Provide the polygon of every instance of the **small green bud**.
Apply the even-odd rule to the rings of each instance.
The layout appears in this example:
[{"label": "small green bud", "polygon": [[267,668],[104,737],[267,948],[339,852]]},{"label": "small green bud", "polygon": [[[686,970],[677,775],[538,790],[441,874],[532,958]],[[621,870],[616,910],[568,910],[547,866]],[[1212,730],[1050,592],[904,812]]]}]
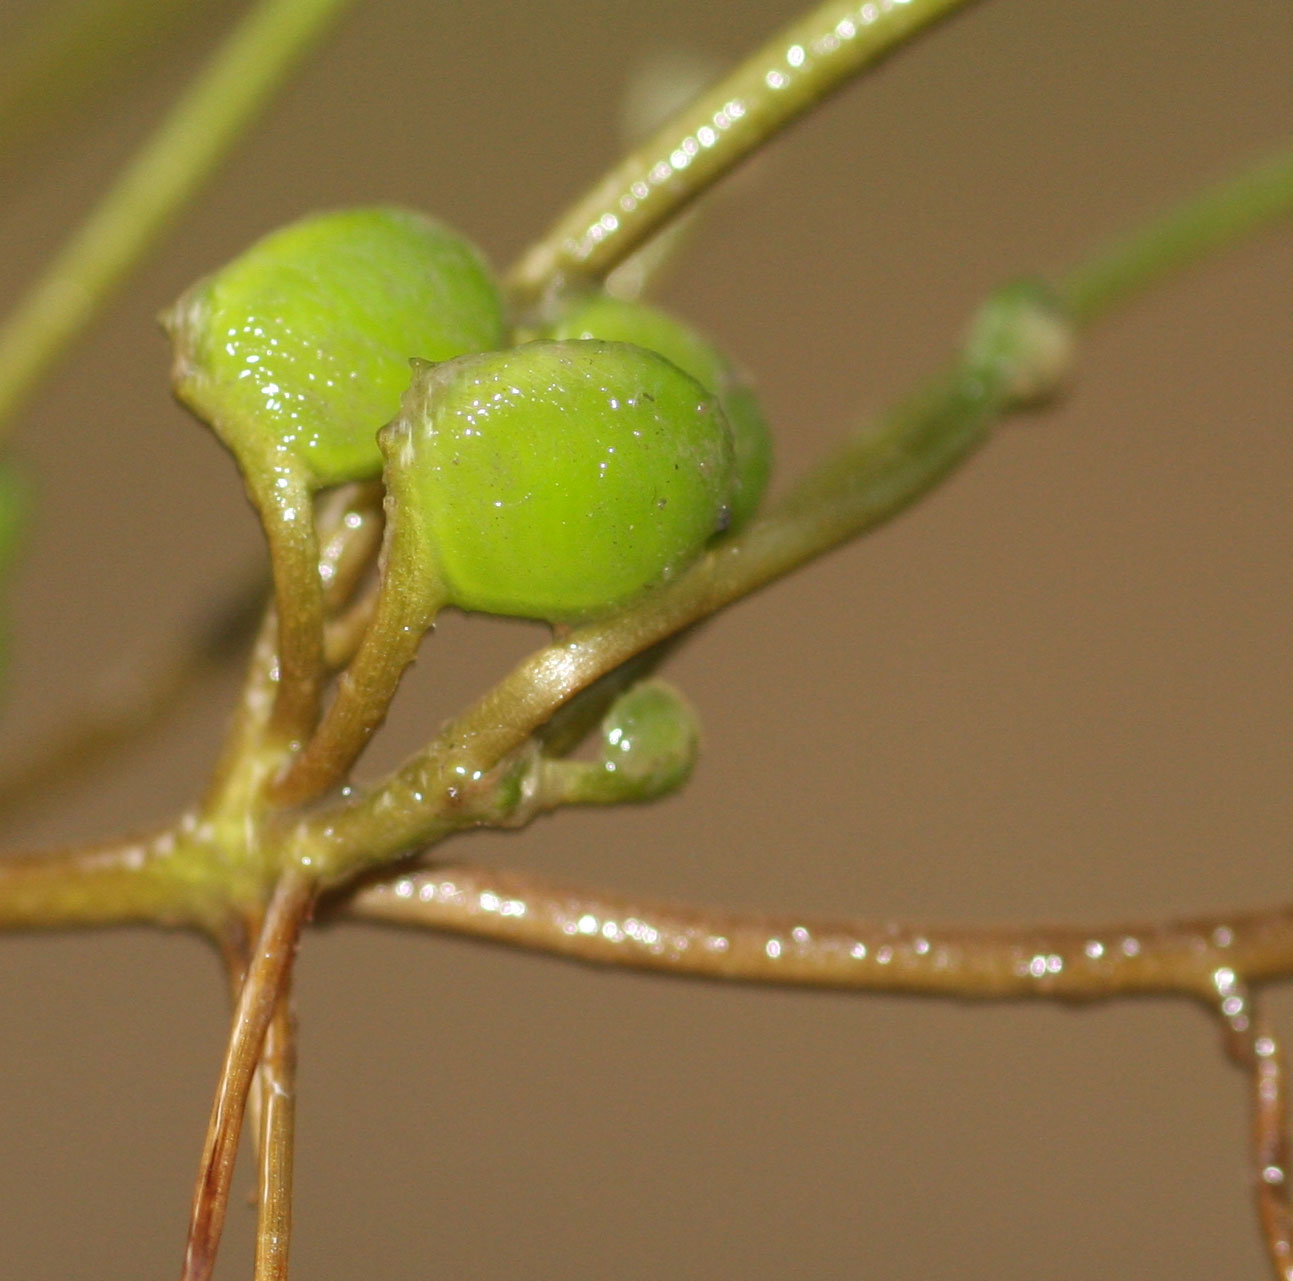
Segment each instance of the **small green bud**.
[{"label": "small green bud", "polygon": [[698,382],[664,357],[629,344],[592,341],[539,341],[501,352],[472,355],[418,369],[399,416],[379,435],[386,465],[390,546],[385,559],[386,591],[424,595],[428,616],[440,605],[552,621],[573,621],[608,612],[686,567],[727,522],[734,475],[731,435],[719,404]]},{"label": "small green bud", "polygon": [[624,787],[632,789],[637,799],[651,799],[675,791],[687,781],[695,765],[699,748],[699,722],[691,706],[674,687],[661,680],[646,680],[630,688],[614,702],[602,724],[599,758],[603,773],[617,777]]},{"label": "small green bud", "polygon": [[770,431],[753,391],[731,364],[699,333],[666,313],[642,303],[599,294],[577,303],[558,323],[550,336],[556,339],[590,338],[631,343],[660,354],[690,375],[719,400],[732,432],[737,481],[732,500],[731,529],[739,529],[756,513],[771,473],[772,447]]},{"label": "small green bud", "polygon": [[602,805],[656,800],[681,788],[690,777],[699,753],[699,724],[694,710],[675,688],[663,681],[654,679],[637,682],[617,698],[602,721],[598,756],[594,761],[559,758],[543,760],[536,795],[541,809],[552,809],[571,804]]},{"label": "small green bud", "polygon": [[177,395],[216,430],[247,472],[275,465],[282,454],[304,469],[310,489],[378,475],[382,463],[375,432],[397,412],[412,357],[438,361],[500,345],[504,334],[499,294],[479,253],[459,235],[418,213],[394,207],[372,207],[312,215],[269,234],[221,270],[197,283],[162,317],[175,348],[174,377]]},{"label": "small green bud", "polygon": [[1039,404],[1057,394],[1071,373],[1075,344],[1072,326],[1058,297],[1042,282],[1022,279],[998,289],[984,303],[972,321],[965,347],[965,365],[996,391],[1010,407],[1023,408]]}]

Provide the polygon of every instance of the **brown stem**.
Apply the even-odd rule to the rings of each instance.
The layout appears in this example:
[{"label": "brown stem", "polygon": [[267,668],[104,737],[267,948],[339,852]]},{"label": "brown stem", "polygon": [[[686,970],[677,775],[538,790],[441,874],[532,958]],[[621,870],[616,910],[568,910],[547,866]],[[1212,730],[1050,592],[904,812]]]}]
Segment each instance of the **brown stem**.
[{"label": "brown stem", "polygon": [[338,681],[336,694],[315,734],[273,787],[273,800],[283,806],[294,806],[314,798],[342,783],[384,719],[405,669],[413,662],[422,638],[442,603],[424,588],[420,576],[412,586],[408,569],[426,553],[417,543],[421,531],[414,521],[387,520],[381,559],[381,578],[372,616],[353,659]]},{"label": "brown stem", "polygon": [[1247,1060],[1252,1073],[1254,1182],[1258,1215],[1273,1274],[1280,1281],[1289,1281],[1293,1276],[1293,1208],[1290,1204],[1290,1163],[1287,1077],[1284,1052],[1277,1039],[1260,1025],[1251,1038]]},{"label": "brown stem", "polygon": [[216,1093],[196,1185],[181,1281],[209,1281],[226,1214],[238,1143],[251,1084],[259,1062],[266,1033],[286,989],[299,936],[313,901],[314,883],[301,872],[290,870],[280,881],[268,905],[246,977],[237,1002],[225,1058]]},{"label": "brown stem", "polygon": [[1293,975],[1293,904],[1267,912],[1236,913],[1164,922],[1045,927],[960,927],[713,911],[653,902],[477,867],[448,866],[371,881],[344,900],[344,912],[354,917],[470,935],[587,963],[748,982],[981,998],[1043,998],[1091,1000],[1135,993],[1172,993],[1201,998],[1213,1006],[1237,996],[1235,1024],[1247,1012],[1235,975],[1257,980]]},{"label": "brown stem", "polygon": [[256,1246],[255,1281],[287,1281],[291,1228],[296,1049],[294,1021],[290,1006],[290,976],[285,981],[268,1028],[257,1074],[260,1103],[258,1125],[258,1216]]}]

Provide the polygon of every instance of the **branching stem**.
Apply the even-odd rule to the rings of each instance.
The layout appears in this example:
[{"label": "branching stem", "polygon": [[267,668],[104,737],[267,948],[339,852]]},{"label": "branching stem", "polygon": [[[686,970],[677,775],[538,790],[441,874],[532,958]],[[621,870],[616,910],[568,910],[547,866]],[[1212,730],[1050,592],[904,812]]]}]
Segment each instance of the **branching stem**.
[{"label": "branching stem", "polygon": [[290,1006],[290,976],[285,981],[266,1034],[257,1076],[260,1104],[258,1123],[258,1211],[254,1281],[286,1281],[291,1237],[294,1140],[296,1046],[294,1020]]},{"label": "branching stem", "polygon": [[376,880],[355,891],[341,909],[349,916],[478,937],[591,964],[766,984],[912,993],[974,999],[1046,998],[1083,1001],[1152,993],[1194,996],[1214,1008],[1224,999],[1220,987],[1277,978],[1293,974],[1293,903],[1265,911],[1228,913],[1161,922],[1126,922],[1087,926],[966,927],[904,922],[825,920],[806,915],[770,915],[658,903],[487,868],[451,865]]}]

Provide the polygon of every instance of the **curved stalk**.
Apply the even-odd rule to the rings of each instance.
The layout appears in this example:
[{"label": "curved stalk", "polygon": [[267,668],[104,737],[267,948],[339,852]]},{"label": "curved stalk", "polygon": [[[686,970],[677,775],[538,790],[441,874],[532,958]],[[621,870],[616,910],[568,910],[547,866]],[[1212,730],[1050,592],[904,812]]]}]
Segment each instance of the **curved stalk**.
[{"label": "curved stalk", "polygon": [[966,6],[971,0],[878,0],[874,3],[832,0],[785,27],[723,79],[666,124],[584,195],[518,262],[507,278],[512,295],[524,306],[539,305],[574,281],[600,280],[699,195],[775,135],[861,72],[875,65],[937,21]]},{"label": "curved stalk", "polygon": [[326,672],[324,650],[325,602],[320,570],[321,550],[315,519],[313,495],[302,474],[292,465],[280,465],[248,476],[248,488],[258,509],[269,548],[274,587],[274,607],[277,623],[278,680],[269,729],[284,743],[303,743],[316,726]]}]

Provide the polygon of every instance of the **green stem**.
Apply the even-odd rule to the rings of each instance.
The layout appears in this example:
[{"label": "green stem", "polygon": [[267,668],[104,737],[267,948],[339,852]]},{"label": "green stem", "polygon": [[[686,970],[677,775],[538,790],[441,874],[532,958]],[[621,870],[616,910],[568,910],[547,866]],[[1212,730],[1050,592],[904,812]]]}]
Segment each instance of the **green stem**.
[{"label": "green stem", "polygon": [[172,925],[211,925],[221,907],[203,894],[202,881],[184,873],[192,861],[183,823],[145,836],[45,852],[0,857],[0,930],[58,929],[144,922]]},{"label": "green stem", "polygon": [[320,543],[316,526],[313,495],[301,470],[289,460],[268,461],[247,470],[248,489],[259,512],[269,548],[274,585],[274,602],[277,620],[279,670],[277,691],[269,729],[284,743],[304,743],[315,728],[325,676],[324,647],[324,592],[320,572]]},{"label": "green stem", "polygon": [[348,0],[262,0],[236,28],[102,200],[22,300],[0,332],[0,426],[6,423],[49,366],[90,320],[114,288],[209,175],[301,55]]},{"label": "green stem", "polygon": [[1196,195],[1144,227],[1119,240],[1069,274],[1059,287],[1059,294],[1075,324],[1084,328],[1160,281],[1293,214],[1293,148],[1288,149]]},{"label": "green stem", "polygon": [[882,0],[861,6],[854,0],[831,0],[784,28],[708,92],[664,126],[591,189],[518,262],[508,278],[513,295],[524,305],[539,304],[573,280],[600,280],[691,201],[775,135],[853,77],[876,64],[937,21],[966,6],[971,0]]},{"label": "green stem", "polygon": [[182,6],[173,0],[65,0],[34,9],[31,20],[13,36],[0,61],[0,169],[5,169],[18,153],[108,84],[130,75],[137,78],[159,60],[177,28],[188,28],[212,6],[212,0],[187,0]]}]

